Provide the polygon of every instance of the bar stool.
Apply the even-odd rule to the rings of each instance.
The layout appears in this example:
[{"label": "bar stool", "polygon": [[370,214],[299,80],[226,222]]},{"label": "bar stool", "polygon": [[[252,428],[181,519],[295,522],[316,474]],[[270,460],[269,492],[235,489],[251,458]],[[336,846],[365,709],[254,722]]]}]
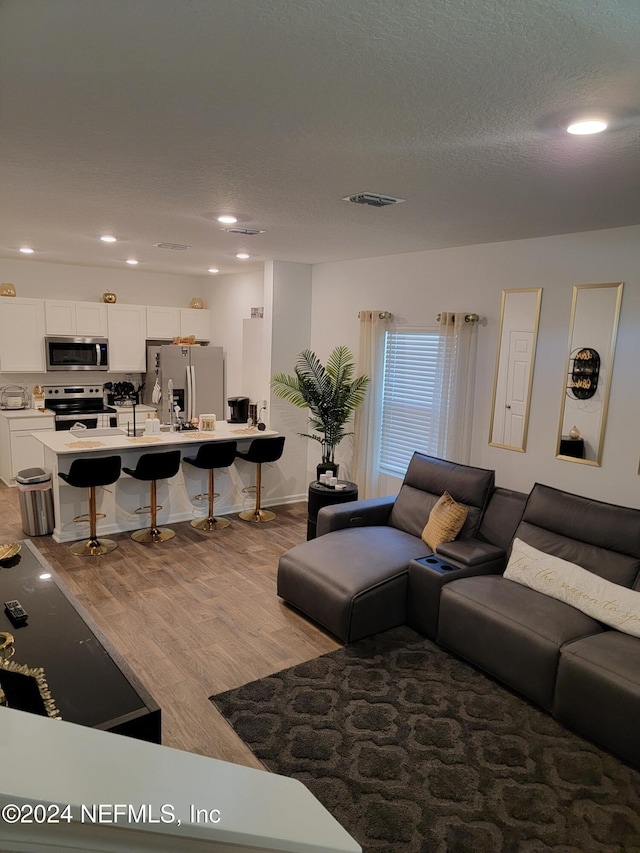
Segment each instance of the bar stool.
[{"label": "bar stool", "polygon": [[[122,470],[137,480],[150,481],[150,504],[151,524],[149,528],[138,530],[131,534],[131,538],[140,543],[158,543],[166,541],[175,536],[175,532],[169,528],[157,528],[157,511],[163,507],[157,505],[157,480],[171,478],[177,474],[180,464],[180,450],[144,454],[139,457],[135,470],[123,466]],[[145,506],[142,511],[147,511]]]},{"label": "bar stool", "polygon": [[246,453],[237,451],[236,456],[257,465],[255,486],[246,487],[242,492],[256,494],[256,504],[254,510],[240,512],[239,516],[242,520],[253,522],[262,522],[272,520],[277,516],[274,512],[261,509],[261,467],[263,463],[275,462],[282,456],[285,440],[284,436],[273,437],[253,440]]},{"label": "bar stool", "polygon": [[96,513],[96,487],[101,486],[107,486],[117,481],[120,475],[121,467],[121,457],[116,455],[107,457],[81,458],[73,460],[68,473],[59,472],[59,477],[75,488],[89,488],[89,511],[87,515],[78,516],[73,520],[77,522],[89,521],[90,527],[89,540],[73,543],[68,549],[76,556],[98,556],[113,551],[117,546],[116,542],[109,539],[97,539],[96,528],[97,517],[105,517],[105,513]]},{"label": "bar stool", "polygon": [[[220,496],[214,490],[214,469],[229,467],[234,461],[236,454],[237,442],[232,440],[212,442],[201,445],[195,457],[184,457],[183,461],[197,468],[208,471],[208,491],[206,495],[208,499],[208,517],[195,519],[190,522],[191,526],[202,531],[211,531],[228,527],[231,523],[225,518],[215,518],[213,514],[214,497]],[[205,494],[195,496],[195,500],[204,498]]]}]

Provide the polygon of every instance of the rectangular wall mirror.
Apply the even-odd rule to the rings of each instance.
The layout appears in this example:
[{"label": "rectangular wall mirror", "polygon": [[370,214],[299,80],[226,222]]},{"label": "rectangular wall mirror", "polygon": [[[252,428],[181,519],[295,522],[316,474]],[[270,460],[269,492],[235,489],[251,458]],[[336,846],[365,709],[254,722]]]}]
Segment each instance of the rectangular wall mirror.
[{"label": "rectangular wall mirror", "polygon": [[592,465],[600,465],[602,455],[617,332],[623,288],[623,283],[574,285],[564,376],[557,445],[557,458]]},{"label": "rectangular wall mirror", "polygon": [[495,371],[489,440],[491,446],[523,452],[526,448],[531,393],[542,292],[542,288],[532,289],[507,289],[502,291],[501,315]]}]

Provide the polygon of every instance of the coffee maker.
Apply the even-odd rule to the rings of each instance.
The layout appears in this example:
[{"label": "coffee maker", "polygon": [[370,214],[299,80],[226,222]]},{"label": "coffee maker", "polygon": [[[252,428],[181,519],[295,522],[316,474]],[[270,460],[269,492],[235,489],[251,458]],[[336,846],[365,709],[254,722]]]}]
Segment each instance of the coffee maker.
[{"label": "coffee maker", "polygon": [[249,416],[249,405],[250,401],[248,397],[237,396],[228,398],[227,402],[230,410],[230,416],[228,420],[231,423],[247,423]]}]

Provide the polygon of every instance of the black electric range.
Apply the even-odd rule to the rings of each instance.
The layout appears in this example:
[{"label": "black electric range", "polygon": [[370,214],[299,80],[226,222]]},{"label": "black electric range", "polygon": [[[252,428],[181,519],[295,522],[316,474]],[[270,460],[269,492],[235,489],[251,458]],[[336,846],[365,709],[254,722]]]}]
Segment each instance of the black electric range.
[{"label": "black electric range", "polygon": [[78,423],[82,424],[88,428],[107,427],[117,427],[117,413],[115,409],[104,404],[102,386],[78,385],[71,386],[45,386],[45,407],[55,413],[55,430],[68,430]]}]

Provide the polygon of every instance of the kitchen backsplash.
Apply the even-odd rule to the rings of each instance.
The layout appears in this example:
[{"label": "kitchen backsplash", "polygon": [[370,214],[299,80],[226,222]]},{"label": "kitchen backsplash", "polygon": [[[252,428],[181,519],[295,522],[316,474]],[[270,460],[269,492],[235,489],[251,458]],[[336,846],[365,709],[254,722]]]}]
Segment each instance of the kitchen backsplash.
[{"label": "kitchen backsplash", "polygon": [[9,373],[0,373],[0,386],[11,385],[25,386],[30,396],[35,386],[72,385],[96,385],[103,386],[107,381],[113,384],[131,382],[137,389],[144,379],[143,375],[132,373],[106,373],[99,371],[62,371],[54,373],[27,373],[23,374]]}]

